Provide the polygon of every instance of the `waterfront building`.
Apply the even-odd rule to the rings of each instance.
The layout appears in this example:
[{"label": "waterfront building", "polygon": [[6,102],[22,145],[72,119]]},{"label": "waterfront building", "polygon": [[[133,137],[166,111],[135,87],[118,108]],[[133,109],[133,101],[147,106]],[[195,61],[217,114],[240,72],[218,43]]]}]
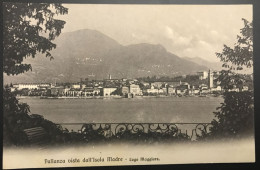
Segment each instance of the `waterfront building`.
[{"label": "waterfront building", "polygon": [[175,95],[175,90],[177,90],[173,87],[168,87],[167,90],[167,94],[170,95]]},{"label": "waterfront building", "polygon": [[129,93],[129,87],[125,86],[124,85],[121,89],[122,94],[125,95]]},{"label": "waterfront building", "polygon": [[200,93],[200,89],[192,89],[192,94],[197,95]]},{"label": "waterfront building", "polygon": [[197,76],[198,75],[200,80],[203,80],[208,78],[208,72],[206,71],[199,71],[201,72],[197,72]]},{"label": "waterfront building", "polygon": [[81,96],[82,92],[80,89],[74,89],[74,96],[78,96],[76,97]]},{"label": "waterfront building", "polygon": [[177,86],[181,85],[181,82],[177,81],[179,82],[175,82],[171,81],[166,83],[168,84],[168,86],[176,88]]},{"label": "waterfront building", "polygon": [[86,88],[86,84],[80,84],[81,87],[80,88],[82,89]]},{"label": "waterfront building", "polygon": [[65,88],[63,87],[54,87],[56,88],[51,88],[50,91],[50,95],[53,96],[63,96],[65,93]]},{"label": "waterfront building", "polygon": [[71,88],[76,89],[80,89],[81,87],[81,85],[79,84],[73,84],[72,83]]},{"label": "waterfront building", "polygon": [[93,92],[94,96],[99,96],[101,92],[101,89],[97,87],[94,87]]},{"label": "waterfront building", "polygon": [[100,95],[100,89],[97,87],[87,87],[83,89],[82,92],[81,96],[96,96]]},{"label": "waterfront building", "polygon": [[75,90],[74,89],[70,89],[67,93],[68,96],[70,96],[74,97],[75,95]]},{"label": "waterfront building", "polygon": [[201,90],[208,89],[208,86],[205,84],[201,84],[199,87]]},{"label": "waterfront building", "polygon": [[104,87],[103,90],[103,96],[110,96],[112,92],[116,91],[118,89],[114,87]]},{"label": "waterfront building", "polygon": [[50,84],[44,83],[21,83],[17,84],[14,84],[13,87],[19,90],[26,89],[39,89],[41,86],[41,88],[44,87],[50,87]]},{"label": "waterfront building", "polygon": [[159,90],[159,94],[162,94],[167,95],[167,89],[168,88],[164,87]]},{"label": "waterfront building", "polygon": [[[163,88],[168,86],[172,87],[176,87],[182,84],[188,84],[187,82],[175,81],[158,81],[154,82],[150,82],[149,84],[151,86],[154,86],[156,88],[160,88],[164,87]],[[141,83],[145,85],[145,86],[148,85],[148,83]]]},{"label": "waterfront building", "polygon": [[44,89],[31,89],[33,90],[29,90],[28,93],[29,96],[41,96],[46,95],[46,90]]},{"label": "waterfront building", "polygon": [[184,92],[177,88],[176,90],[176,94],[180,94],[183,95],[184,93]]},{"label": "waterfront building", "polygon": [[150,94],[158,94],[159,93],[158,89],[153,86],[150,87],[152,88],[146,89],[143,91],[147,93]]},{"label": "waterfront building", "polygon": [[130,94],[131,93],[134,95],[142,95],[142,92],[139,86],[140,85],[131,84],[130,87],[129,92],[130,90]]},{"label": "waterfront building", "polygon": [[70,89],[71,88],[65,87],[64,90],[64,96],[68,96],[68,92]]},{"label": "waterfront building", "polygon": [[200,93],[200,89],[198,85],[194,85],[190,87],[192,88],[189,89],[189,94],[192,95],[198,95]]},{"label": "waterfront building", "polygon": [[208,89],[202,89],[200,90],[201,94],[206,94],[210,93],[210,90]]},{"label": "waterfront building", "polygon": [[56,87],[56,83],[50,83],[50,88]]},{"label": "waterfront building", "polygon": [[190,85],[188,83],[184,82],[180,82],[180,85],[175,88],[176,90],[176,94],[184,95],[185,94],[189,94]]},{"label": "waterfront building", "polygon": [[92,87],[89,87],[85,88],[82,92],[84,97],[85,96],[94,96],[94,88]]},{"label": "waterfront building", "polygon": [[199,89],[199,85],[194,85],[190,87],[192,88],[190,89]]},{"label": "waterfront building", "polygon": [[51,85],[50,84],[46,84],[42,83],[41,85],[40,83],[37,89],[45,89],[45,90],[51,87]]},{"label": "waterfront building", "polygon": [[218,86],[210,89],[212,93],[213,92],[215,91],[216,93],[218,90],[218,92],[222,90],[221,86]]},{"label": "waterfront building", "polygon": [[162,88],[164,89],[158,89],[158,94],[165,95],[167,94],[167,92],[166,88]]},{"label": "waterfront building", "polygon": [[179,86],[178,87],[182,89],[188,89],[186,90],[190,89],[190,85],[187,83],[183,83]]},{"label": "waterfront building", "polygon": [[180,95],[188,94],[189,87],[188,89],[189,86],[187,85],[181,85],[177,87],[176,88],[176,94],[182,94]]}]

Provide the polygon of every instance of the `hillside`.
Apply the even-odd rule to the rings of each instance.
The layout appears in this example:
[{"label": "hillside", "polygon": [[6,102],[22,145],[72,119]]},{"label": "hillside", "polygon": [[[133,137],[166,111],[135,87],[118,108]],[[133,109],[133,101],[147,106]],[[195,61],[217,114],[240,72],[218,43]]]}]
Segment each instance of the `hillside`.
[{"label": "hillside", "polygon": [[214,70],[217,70],[218,71],[223,69],[222,66],[223,63],[221,62],[211,62],[198,57],[190,58],[192,57],[185,57],[182,59],[188,60],[186,61],[191,61],[202,66],[204,66]]},{"label": "hillside", "polygon": [[181,58],[169,52],[161,45],[147,44],[136,44],[127,46],[123,46],[111,38],[100,32],[93,30],[86,29],[62,34],[56,40],[57,48],[52,51],[55,60],[50,60],[39,54],[35,59],[26,59],[26,63],[31,63],[33,70],[21,75],[9,77],[4,76],[4,83],[41,82],[54,82],[55,80],[58,82],[74,82],[78,81],[82,78],[100,79],[107,78],[108,74],[112,74],[112,78],[133,78],[147,76],[171,76],[194,73],[202,70],[206,70],[209,68]]}]

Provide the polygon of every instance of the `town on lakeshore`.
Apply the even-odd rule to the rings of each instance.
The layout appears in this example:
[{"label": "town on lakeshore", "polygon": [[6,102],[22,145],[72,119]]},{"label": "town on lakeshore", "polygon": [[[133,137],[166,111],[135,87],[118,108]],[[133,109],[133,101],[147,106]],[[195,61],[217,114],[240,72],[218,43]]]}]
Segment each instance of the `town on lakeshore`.
[{"label": "town on lakeshore", "polygon": [[[197,72],[197,74],[191,75],[184,75],[173,78],[166,77],[160,78],[152,77],[132,79],[128,79],[124,78],[120,79],[112,79],[112,77],[109,73],[108,79],[98,80],[81,79],[80,82],[74,83],[19,83],[10,85],[10,91],[15,92],[18,97],[29,96],[39,96],[42,98],[101,98],[105,97],[124,98],[131,98],[143,96],[175,96],[179,97],[184,96],[197,96],[204,97],[208,95],[215,96],[221,95],[224,91],[223,87],[216,80],[220,73],[219,71],[213,71],[210,69],[209,71],[205,71]],[[234,86],[227,91],[246,91],[251,90],[250,86],[243,85],[242,87],[238,87]]]}]

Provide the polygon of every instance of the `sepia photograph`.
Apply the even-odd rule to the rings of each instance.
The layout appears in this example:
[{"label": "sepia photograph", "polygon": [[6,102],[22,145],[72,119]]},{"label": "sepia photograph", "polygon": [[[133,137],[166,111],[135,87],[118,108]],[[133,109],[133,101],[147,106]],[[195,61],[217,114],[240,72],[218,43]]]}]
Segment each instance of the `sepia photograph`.
[{"label": "sepia photograph", "polygon": [[255,163],[254,105],[253,40],[253,4],[247,4],[142,4],[99,4],[15,2],[7,1],[2,3],[3,15],[3,160],[3,169],[108,166],[219,163]]}]

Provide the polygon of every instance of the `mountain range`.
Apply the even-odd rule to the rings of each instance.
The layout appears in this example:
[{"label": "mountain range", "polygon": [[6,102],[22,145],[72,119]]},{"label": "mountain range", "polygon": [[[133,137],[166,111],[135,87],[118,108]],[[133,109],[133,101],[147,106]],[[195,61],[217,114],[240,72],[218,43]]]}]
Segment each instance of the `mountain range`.
[{"label": "mountain range", "polygon": [[40,54],[33,59],[29,58],[25,60],[25,63],[30,63],[33,70],[17,76],[4,76],[4,83],[23,83],[28,82],[32,83],[41,82],[78,82],[80,78],[99,79],[107,78],[110,73],[113,78],[133,78],[156,75],[157,76],[167,76],[172,77],[177,75],[190,74],[196,73],[198,71],[208,70],[211,66],[201,60],[192,58],[181,58],[176,55],[169,52],[160,44],[151,44],[143,43],[124,46],[108,36],[96,30],[82,29],[74,32],[62,33],[54,42],[58,47],[50,52],[54,57],[54,61],[47,58]]},{"label": "mountain range", "polygon": [[183,57],[183,59],[190,61],[191,61],[202,66],[206,66],[211,69],[215,70],[219,70],[218,71],[223,69],[222,66],[223,63],[221,62],[211,62],[203,59],[199,57],[192,57],[194,58],[190,57]]}]

